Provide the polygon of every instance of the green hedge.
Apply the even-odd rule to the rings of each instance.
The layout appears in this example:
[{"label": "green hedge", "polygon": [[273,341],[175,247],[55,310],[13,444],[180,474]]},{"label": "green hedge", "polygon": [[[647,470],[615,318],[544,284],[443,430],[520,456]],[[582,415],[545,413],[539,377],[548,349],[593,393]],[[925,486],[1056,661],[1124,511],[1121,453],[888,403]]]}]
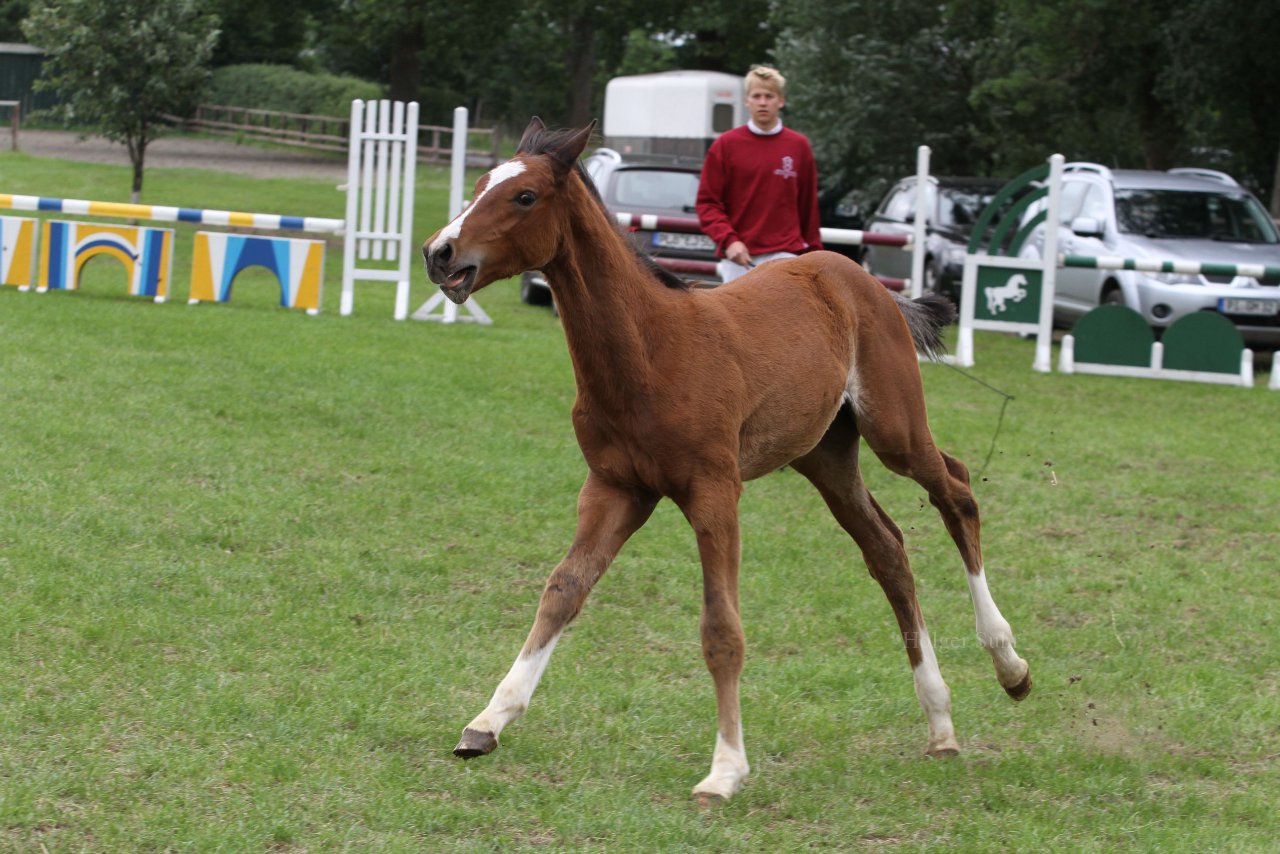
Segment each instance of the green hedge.
[{"label": "green hedge", "polygon": [[349,115],[351,100],[358,98],[367,100],[381,98],[384,94],[381,86],[355,77],[318,73],[307,73],[288,66],[261,64],[244,64],[223,67],[215,70],[203,100],[204,103],[343,117]]}]

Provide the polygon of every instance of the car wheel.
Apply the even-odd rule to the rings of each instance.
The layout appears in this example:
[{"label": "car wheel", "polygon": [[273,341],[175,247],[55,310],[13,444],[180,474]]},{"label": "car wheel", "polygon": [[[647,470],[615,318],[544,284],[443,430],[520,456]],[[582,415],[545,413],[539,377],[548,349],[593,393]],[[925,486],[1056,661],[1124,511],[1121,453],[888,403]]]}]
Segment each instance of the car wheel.
[{"label": "car wheel", "polygon": [[922,293],[937,293],[940,280],[940,272],[932,259],[926,259],[923,272],[923,286]]},{"label": "car wheel", "polygon": [[1127,304],[1122,290],[1117,285],[1111,284],[1103,292],[1100,302],[1101,305],[1109,305],[1126,306]]},{"label": "car wheel", "polygon": [[520,294],[522,301],[529,305],[540,306],[549,305],[553,302],[549,288],[534,284],[534,275],[541,275],[526,271],[521,277]]}]

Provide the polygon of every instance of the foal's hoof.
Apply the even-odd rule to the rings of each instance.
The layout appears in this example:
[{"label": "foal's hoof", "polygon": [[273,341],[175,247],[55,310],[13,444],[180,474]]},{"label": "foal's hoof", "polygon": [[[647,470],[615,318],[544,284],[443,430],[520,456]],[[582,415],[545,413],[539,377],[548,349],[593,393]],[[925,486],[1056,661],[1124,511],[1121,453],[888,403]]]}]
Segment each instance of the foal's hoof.
[{"label": "foal's hoof", "polygon": [[1031,692],[1032,686],[1032,680],[1029,667],[1027,673],[1020,682],[1013,686],[1004,686],[1007,693],[1014,701],[1021,701]]},{"label": "foal's hoof", "polygon": [[941,759],[955,757],[960,754],[960,747],[953,737],[941,741],[936,744],[930,744],[927,748],[925,754],[928,758]]},{"label": "foal's hoof", "polygon": [[460,741],[453,751],[454,755],[464,760],[488,754],[498,747],[497,738],[491,733],[474,730],[466,727]]},{"label": "foal's hoof", "polygon": [[695,792],[693,794],[694,799],[700,809],[706,810],[716,808],[728,802],[728,798],[719,794],[706,792]]}]

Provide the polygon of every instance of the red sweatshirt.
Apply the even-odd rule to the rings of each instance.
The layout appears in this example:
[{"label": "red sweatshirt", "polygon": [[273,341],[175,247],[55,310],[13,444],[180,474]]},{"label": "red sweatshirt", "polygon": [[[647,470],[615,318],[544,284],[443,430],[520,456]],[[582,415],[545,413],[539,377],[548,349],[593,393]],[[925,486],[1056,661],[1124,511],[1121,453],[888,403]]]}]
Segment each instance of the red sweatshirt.
[{"label": "red sweatshirt", "polygon": [[712,145],[702,168],[696,210],[703,231],[716,242],[718,254],[723,255],[728,244],[741,240],[752,255],[781,251],[799,253],[822,248],[817,199],[817,168],[806,136],[786,128],[772,135],[758,135],[745,125],[722,134]]}]

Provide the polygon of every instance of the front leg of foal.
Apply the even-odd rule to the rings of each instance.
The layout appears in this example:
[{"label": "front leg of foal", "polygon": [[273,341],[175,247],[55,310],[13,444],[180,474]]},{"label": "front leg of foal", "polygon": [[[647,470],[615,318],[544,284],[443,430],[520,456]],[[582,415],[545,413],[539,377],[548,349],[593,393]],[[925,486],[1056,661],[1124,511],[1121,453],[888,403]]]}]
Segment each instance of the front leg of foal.
[{"label": "front leg of foal", "polygon": [[656,498],[610,487],[590,475],[579,496],[577,534],[568,554],[552,572],[545,585],[533,627],[523,648],[509,672],[499,685],[488,705],[465,729],[453,754],[466,759],[486,754],[498,747],[498,738],[504,727],[524,713],[563,630],[578,613],[592,588],[606,570],[624,543],[649,517],[656,503]]},{"label": "front leg of foal", "polygon": [[745,639],[740,620],[738,582],[740,553],[737,503],[741,490],[741,484],[734,480],[702,488],[683,509],[695,531],[704,574],[704,599],[700,630],[705,662],[712,676],[716,693],[718,716],[717,735],[710,773],[693,788],[693,796],[703,805],[727,800],[738,791],[749,772],[742,727],[739,693],[739,684],[745,652]]}]

